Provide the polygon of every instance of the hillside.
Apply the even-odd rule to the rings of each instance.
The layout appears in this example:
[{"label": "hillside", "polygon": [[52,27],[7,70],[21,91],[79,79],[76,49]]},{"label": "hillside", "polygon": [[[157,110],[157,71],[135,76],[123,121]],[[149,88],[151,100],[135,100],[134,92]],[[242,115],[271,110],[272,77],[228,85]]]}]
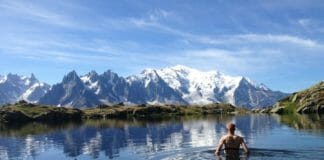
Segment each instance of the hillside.
[{"label": "hillside", "polygon": [[321,82],[307,89],[294,93],[288,97],[277,102],[273,107],[270,112],[277,113],[324,113],[324,81]]}]

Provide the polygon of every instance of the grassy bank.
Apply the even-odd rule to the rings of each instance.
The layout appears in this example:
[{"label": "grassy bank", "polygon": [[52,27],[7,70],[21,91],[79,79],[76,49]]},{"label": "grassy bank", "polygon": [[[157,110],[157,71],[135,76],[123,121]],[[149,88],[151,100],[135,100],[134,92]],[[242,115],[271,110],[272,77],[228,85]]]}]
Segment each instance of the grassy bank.
[{"label": "grassy bank", "polygon": [[8,124],[16,124],[29,122],[34,121],[41,122],[56,123],[63,122],[71,120],[76,121],[80,121],[83,114],[82,110],[70,108],[58,107],[40,105],[30,104],[22,101],[22,102],[17,103],[12,105],[7,105],[0,108],[0,122]]},{"label": "grassy bank", "polygon": [[224,104],[218,103],[206,105],[198,106],[200,105],[185,106],[181,105],[147,105],[129,106],[121,104],[112,106],[102,105],[94,108],[84,109],[83,110],[70,108],[49,106],[41,105],[30,104],[22,101],[18,103],[4,106],[0,108],[0,122],[8,124],[18,123],[32,122],[36,122],[57,123],[69,121],[80,121],[83,119],[115,119],[113,118],[122,119],[134,118],[141,119],[155,119],[172,117],[177,116],[198,116],[214,114],[232,114],[242,112],[247,112],[247,110],[241,109],[234,106],[230,104]]},{"label": "grassy bank", "polygon": [[190,106],[174,105],[152,105],[130,106],[119,105],[113,106],[101,106],[94,108],[82,110],[84,111],[84,118],[89,119],[99,119],[120,118],[132,118],[130,117],[139,118],[157,118],[161,117],[184,116],[182,115],[191,116],[195,116],[211,114],[231,114],[237,112],[244,112],[245,110],[237,108],[232,105],[228,104],[221,104],[216,103],[214,104],[205,105],[201,106],[195,105]]}]

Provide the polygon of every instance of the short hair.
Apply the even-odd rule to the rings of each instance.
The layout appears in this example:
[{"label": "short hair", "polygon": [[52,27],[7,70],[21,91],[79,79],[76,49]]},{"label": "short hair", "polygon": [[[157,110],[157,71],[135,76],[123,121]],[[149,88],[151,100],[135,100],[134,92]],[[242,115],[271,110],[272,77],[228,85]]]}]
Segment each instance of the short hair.
[{"label": "short hair", "polygon": [[235,124],[234,124],[230,122],[229,122],[226,127],[228,130],[234,131],[235,129]]}]

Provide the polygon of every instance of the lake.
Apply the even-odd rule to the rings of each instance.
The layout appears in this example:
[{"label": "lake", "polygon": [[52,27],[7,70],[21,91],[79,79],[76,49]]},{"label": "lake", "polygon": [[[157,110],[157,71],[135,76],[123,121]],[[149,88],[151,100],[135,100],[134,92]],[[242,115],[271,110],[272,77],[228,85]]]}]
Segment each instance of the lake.
[{"label": "lake", "polygon": [[251,114],[253,115],[244,115],[228,116],[222,115],[193,118],[185,117],[162,120],[99,120],[87,121],[80,123],[68,123],[61,125],[51,125],[36,123],[31,123],[21,126],[14,126],[8,127],[0,124],[0,160],[13,159],[43,159],[47,160],[70,159],[76,160],[97,159],[123,159],[127,160],[136,159],[163,159],[167,160],[182,159],[186,160],[209,159],[217,159],[214,154],[214,150],[220,137],[227,132],[225,126],[227,122],[234,122],[237,127],[236,134],[243,136],[251,151],[249,158],[242,154],[240,159],[324,159],[324,115],[287,115],[285,116],[273,115]]}]

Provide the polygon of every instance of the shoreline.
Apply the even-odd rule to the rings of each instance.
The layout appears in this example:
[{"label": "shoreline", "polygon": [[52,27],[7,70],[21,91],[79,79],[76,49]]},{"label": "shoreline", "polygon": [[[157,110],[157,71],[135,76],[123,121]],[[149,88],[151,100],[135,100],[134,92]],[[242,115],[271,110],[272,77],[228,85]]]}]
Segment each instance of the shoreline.
[{"label": "shoreline", "polygon": [[0,108],[0,123],[8,125],[15,124],[22,124],[30,122],[43,122],[51,124],[62,123],[70,121],[79,121],[93,119],[127,119],[131,118],[142,119],[159,119],[175,117],[190,116],[218,115],[225,114],[227,115],[232,114],[246,113],[249,112],[247,109],[239,108],[229,104],[217,103],[205,105],[192,105],[188,106],[182,105],[143,105],[129,106],[122,104],[112,105],[114,106],[101,105],[94,108],[78,109],[74,108],[60,107],[32,104],[24,102],[20,102],[18,103],[4,106]]}]

